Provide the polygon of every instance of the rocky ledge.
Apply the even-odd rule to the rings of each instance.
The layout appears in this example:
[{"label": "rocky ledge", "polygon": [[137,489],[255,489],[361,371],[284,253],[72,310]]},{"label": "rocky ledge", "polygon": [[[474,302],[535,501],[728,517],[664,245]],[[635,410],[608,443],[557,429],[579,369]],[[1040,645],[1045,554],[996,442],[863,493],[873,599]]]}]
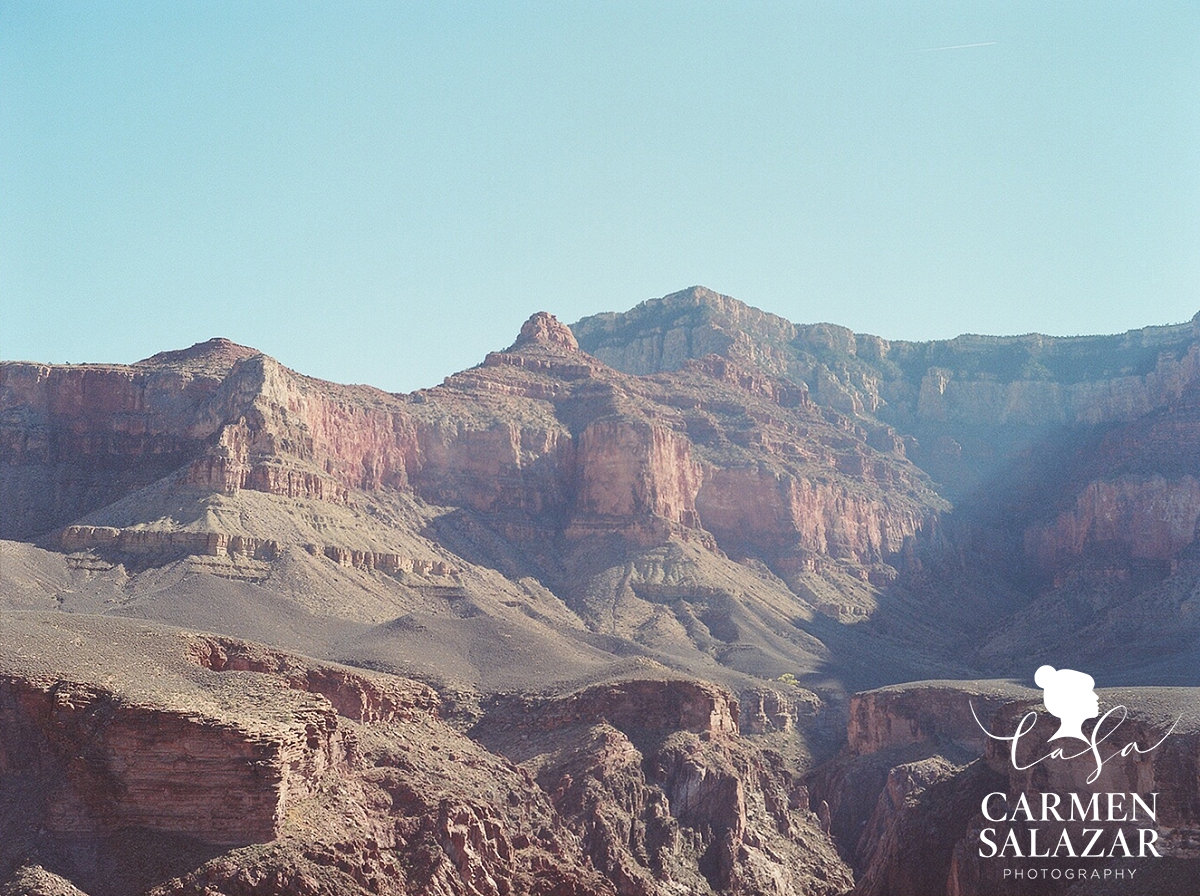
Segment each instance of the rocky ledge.
[{"label": "rocky ledge", "polygon": [[488,896],[572,894],[838,894],[853,882],[808,805],[807,792],[782,758],[738,737],[736,700],[718,687],[686,679],[636,679],[599,684],[557,697],[494,699],[467,736],[443,719],[443,702],[435,691],[419,682],[308,659],[265,645],[123,619],[54,613],[12,613],[0,633],[0,892],[253,896],[437,893]]}]

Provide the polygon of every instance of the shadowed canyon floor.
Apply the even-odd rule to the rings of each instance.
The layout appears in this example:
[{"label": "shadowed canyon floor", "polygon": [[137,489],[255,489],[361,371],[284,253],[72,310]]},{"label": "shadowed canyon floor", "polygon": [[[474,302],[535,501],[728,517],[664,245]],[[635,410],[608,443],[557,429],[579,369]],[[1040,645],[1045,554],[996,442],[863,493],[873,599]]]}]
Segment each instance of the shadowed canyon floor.
[{"label": "shadowed canyon floor", "polygon": [[1032,698],[1005,678],[1028,683],[1041,662],[1087,669],[1103,688],[1131,688],[1130,708],[1169,698],[1189,720],[1159,761],[1176,805],[1169,862],[1145,870],[1160,892],[1184,893],[1194,860],[1198,763],[1192,715],[1200,682],[1200,333],[1195,322],[1104,337],[965,337],[938,343],[897,343],[827,324],[801,326],[698,287],[569,326],[535,313],[512,345],[433,389],[400,395],[306,378],[254,350],[219,339],[129,365],[0,364],[0,636],[4,637],[0,781],[9,810],[0,875],[7,892],[166,893],[845,893],[992,893],[1001,885],[964,853],[979,810],[976,789],[1003,778],[956,694],[977,693],[995,713]]}]

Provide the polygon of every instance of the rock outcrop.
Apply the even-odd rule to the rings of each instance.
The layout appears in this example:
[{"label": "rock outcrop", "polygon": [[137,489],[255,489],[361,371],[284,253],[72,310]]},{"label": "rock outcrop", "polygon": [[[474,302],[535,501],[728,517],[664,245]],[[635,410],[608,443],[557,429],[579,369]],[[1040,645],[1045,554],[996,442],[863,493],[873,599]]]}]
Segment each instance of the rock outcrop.
[{"label": "rock outcrop", "polygon": [[922,743],[933,742],[971,752],[982,753],[989,741],[975,720],[989,718],[1001,707],[1030,694],[1029,690],[1001,682],[973,682],[943,681],[899,685],[856,694],[850,698],[846,751],[853,757],[869,755]]},{"label": "rock outcrop", "polygon": [[594,865],[625,894],[656,896],[683,890],[696,893],[839,893],[852,882],[809,808],[807,792],[780,756],[737,737],[738,705],[718,688],[680,680],[630,680],[548,700],[498,699],[473,732],[482,742],[526,768],[552,800]]},{"label": "rock outcrop", "polygon": [[1091,482],[1077,497],[1073,508],[1063,512],[1047,525],[1031,527],[1025,534],[1027,552],[1038,570],[1057,577],[1057,584],[1061,584],[1065,573],[1087,560],[1087,569],[1127,570],[1132,562],[1157,563],[1166,571],[1195,540],[1200,513],[1200,481],[1190,476],[1169,480],[1156,476],[1144,478],[1128,476],[1120,479]]},{"label": "rock outcrop", "polygon": [[[543,311],[531,316],[512,345],[436,388],[404,396],[303,378],[251,349],[218,339],[128,366],[5,364],[0,372],[0,499],[13,510],[0,520],[0,533],[78,549],[250,556],[264,561],[290,546],[270,532],[162,525],[152,518],[121,526],[84,517],[172,475],[180,488],[231,496],[244,491],[355,508],[386,491],[479,515],[498,537],[537,555],[547,578],[571,582],[578,574],[562,556],[581,544],[617,536],[629,554],[684,540],[732,558],[762,560],[801,596],[842,622],[865,619],[936,531],[949,506],[920,468],[923,464],[969,519],[1001,519],[1021,528],[1022,551],[1006,560],[1013,572],[1053,589],[1081,574],[1129,575],[1131,566],[1159,563],[1161,580],[1193,542],[1200,503],[1187,459],[1200,455],[1195,395],[1200,359],[1196,322],[1105,337],[964,337],[937,343],[891,342],[828,324],[797,325],[697,286],[618,314],[589,317],[572,329]],[[403,550],[326,542],[319,549],[362,569],[402,569],[409,555]],[[843,596],[845,577],[866,583],[863,595]],[[1000,542],[1012,533],[969,535]]]},{"label": "rock outcrop", "polygon": [[[63,436],[80,428],[70,411],[84,400],[62,402],[54,395],[77,384],[68,369],[6,367],[5,403],[40,421],[13,428],[4,458],[9,483],[39,477],[53,481],[56,459],[93,462],[97,444],[132,469],[143,454],[152,453],[163,463],[151,472],[165,474],[168,463],[186,469],[184,484],[230,494],[245,488],[287,497],[346,503],[352,490],[411,488],[424,499],[485,512],[530,517],[537,529],[562,527],[576,533],[637,527],[644,518],[698,530],[707,524],[695,505],[708,481],[715,526],[723,526],[721,465],[694,446],[726,439],[699,391],[694,401],[706,425],[695,432],[673,407],[667,417],[630,407],[622,418],[574,422],[579,401],[567,380],[560,395],[541,396],[544,379],[559,373],[502,367],[514,373],[489,377],[477,372],[450,381],[446,389],[397,399],[363,388],[330,386],[299,378],[259,354],[237,360],[217,391],[208,380],[200,399],[170,406],[173,415],[143,408],[138,430],[159,429],[164,448],[138,447],[124,461],[110,430],[82,440]],[[847,499],[847,485],[823,494],[805,476],[786,473],[794,425],[785,419],[778,443],[772,433],[789,409],[773,403],[789,393],[751,378],[745,385],[777,409],[760,424],[763,433],[727,433],[748,457],[731,468],[730,476],[761,474],[739,472],[756,454],[773,460],[768,490],[782,492],[764,525],[778,524],[776,542],[802,541],[814,552],[827,550],[825,539],[802,531],[811,509],[833,515]],[[917,531],[924,515],[940,506],[934,501],[913,504],[898,491],[895,509],[865,496],[871,518],[860,533],[838,539],[846,550],[868,557],[896,550],[899,541]],[[131,393],[151,390],[150,380],[181,377],[176,366],[160,371],[149,360],[136,368],[99,370],[89,387],[87,427],[124,425],[108,411],[137,405]],[[811,456],[834,477],[861,474],[886,487],[921,485],[918,477],[897,458],[854,445],[846,461],[835,444],[817,445]],[[511,351],[574,348],[570,331],[547,315],[536,315]],[[598,386],[611,395],[626,391],[641,404],[668,399],[593,365],[585,391]],[[66,496],[38,509],[41,519],[64,522],[93,508],[83,494],[73,503]],[[690,384],[709,389],[736,414],[742,390],[722,367],[720,379]],[[38,427],[50,434],[39,451],[29,441],[29,430]],[[475,400],[493,406],[490,420],[467,409]],[[47,380],[38,393],[19,388],[27,376]],[[33,524],[12,520],[13,534],[29,534]],[[489,394],[503,384],[510,388],[500,405]],[[28,496],[31,509],[46,499]],[[155,391],[167,391],[167,383],[154,382]]]},{"label": "rock outcrop", "polygon": [[432,688],[412,681],[351,668],[312,662],[283,651],[265,646],[212,635],[190,635],[185,640],[184,656],[203,668],[216,672],[252,672],[268,676],[293,690],[325,697],[339,716],[364,723],[410,721],[420,715],[439,716],[442,701]]},{"label": "rock outcrop", "polygon": [[522,327],[517,339],[509,349],[510,353],[524,346],[535,344],[555,347],[569,351],[578,351],[579,345],[570,328],[557,320],[554,315],[544,312],[538,312],[529,318]]},{"label": "rock outcrop", "polygon": [[1102,438],[1074,455],[1058,513],[1031,526],[1025,532],[1026,552],[1037,571],[1061,584],[1070,576],[1093,572],[1128,574],[1133,564],[1158,564],[1163,571],[1171,570],[1196,537],[1198,485],[1194,475],[1200,455],[1200,391],[1191,387],[1138,420],[1106,428]]},{"label": "rock outcrop", "polygon": [[190,835],[215,844],[236,845],[273,840],[290,801],[319,784],[330,768],[345,760],[344,746],[333,741],[334,727],[331,710],[298,699],[287,709],[290,719],[269,732],[175,709],[130,705],[104,689],[71,682],[26,680],[7,674],[0,682],[4,721],[0,773],[17,778],[45,803],[34,823],[55,834],[93,836],[131,828]]},{"label": "rock outcrop", "polygon": [[[964,336],[931,343],[890,341],[829,324],[795,325],[699,287],[640,304],[625,314],[588,317],[574,325],[582,349],[622,370],[644,375],[686,371],[715,357],[754,374],[792,383],[814,407],[844,415],[860,432],[860,442],[910,459],[937,481],[939,494],[957,505],[947,528],[928,518],[901,523],[894,514],[879,515],[880,498],[842,489],[843,482],[886,483],[898,467],[876,464],[874,454],[840,451],[836,463],[846,478],[805,477],[781,482],[778,496],[754,480],[758,474],[744,467],[717,470],[697,500],[697,513],[722,546],[737,553],[738,533],[750,544],[769,544],[788,533],[771,567],[800,592],[808,583],[793,580],[790,570],[830,570],[829,560],[849,555],[875,586],[911,593],[924,590],[926,604],[939,600],[920,568],[958,566],[959,590],[1020,594],[1000,615],[1027,611],[1040,624],[1070,618],[1072,627],[1105,626],[1101,613],[1113,598],[1082,599],[1071,588],[1121,589],[1121,599],[1155,600],[1137,596],[1179,571],[1194,543],[1198,510],[1194,478],[1200,451],[1200,318],[1183,324],[1147,328],[1113,336],[1051,337],[1035,334],[1013,337]],[[874,613],[874,603],[832,595],[819,601],[829,617],[851,622]],[[1015,644],[984,645],[982,668],[993,674],[1008,670]],[[883,625],[917,634],[921,622],[884,612]],[[983,635],[963,619],[947,639],[978,643]],[[913,532],[926,544],[910,543],[909,563],[895,559]],[[898,577],[888,570],[867,571],[881,556]],[[1120,643],[1115,631],[1105,635],[1110,650]],[[795,527],[774,525],[774,519],[801,520]],[[935,531],[949,535],[944,543],[928,536]],[[1081,610],[1062,615],[1064,602]],[[952,618],[955,607],[935,610]]]},{"label": "rock outcrop", "polygon": [[216,427],[199,422],[200,411],[215,397],[226,372],[194,372],[173,368],[147,368],[100,365],[65,367],[10,362],[0,366],[0,458],[5,466],[0,481],[0,497],[6,509],[3,520],[3,538],[35,536],[111,502],[180,468],[201,452]]},{"label": "rock outcrop", "polygon": [[[270,561],[279,557],[282,547],[279,540],[211,531],[166,530],[153,528],[122,528],[106,526],[70,525],[57,532],[54,540],[59,549],[67,553],[95,552],[123,555],[142,555],[162,559],[184,556],[230,557]],[[326,557],[342,567],[380,571],[388,574],[407,573],[437,577],[457,577],[460,571],[445,560],[430,558],[415,558],[389,552],[380,552],[329,545],[306,543],[299,546],[311,555]]]},{"label": "rock outcrop", "polygon": [[304,893],[591,894],[696,892],[835,894],[850,886],[850,877],[807,807],[805,791],[779,758],[738,737],[736,701],[720,688],[689,680],[627,680],[549,699],[494,701],[469,738],[441,719],[444,705],[434,690],[413,681],[310,660],[269,646],[118,619],[33,613],[11,617],[0,637],[0,886],[75,887],[94,896],[150,890],[154,895],[212,893],[240,896]]}]

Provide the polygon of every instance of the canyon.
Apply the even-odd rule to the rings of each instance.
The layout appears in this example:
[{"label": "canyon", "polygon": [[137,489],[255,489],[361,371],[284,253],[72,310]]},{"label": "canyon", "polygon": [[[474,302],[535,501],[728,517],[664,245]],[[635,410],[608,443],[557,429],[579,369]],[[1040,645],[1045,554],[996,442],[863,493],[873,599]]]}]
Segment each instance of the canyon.
[{"label": "canyon", "polygon": [[512,344],[433,388],[402,395],[308,378],[253,349],[219,338],[129,364],[0,363],[0,792],[7,805],[0,892],[169,893],[884,893],[1101,892],[1027,881],[1019,891],[968,848],[978,835],[981,788],[1016,793],[1079,782],[1017,775],[971,716],[1005,725],[1040,699],[1028,686],[1041,662],[1087,670],[1145,738],[1160,730],[1167,707],[1185,722],[1143,765],[1112,767],[1124,790],[1162,789],[1166,857],[1123,892],[1191,893],[1198,838],[1196,709],[1200,683],[1200,320],[1103,337],[969,336],[933,343],[896,342],[829,324],[797,324],[700,287],[566,325],[545,311],[531,315]]}]

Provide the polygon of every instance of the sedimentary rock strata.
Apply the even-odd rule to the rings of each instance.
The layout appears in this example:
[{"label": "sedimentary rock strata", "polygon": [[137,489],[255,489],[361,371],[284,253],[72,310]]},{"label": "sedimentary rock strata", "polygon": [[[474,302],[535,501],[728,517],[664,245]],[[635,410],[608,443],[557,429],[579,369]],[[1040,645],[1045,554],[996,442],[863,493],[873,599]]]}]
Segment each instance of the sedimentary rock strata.
[{"label": "sedimentary rock strata", "polygon": [[671,892],[840,892],[851,880],[806,806],[804,790],[778,759],[738,737],[736,701],[720,688],[688,680],[629,680],[534,703],[495,703],[474,726],[472,741],[442,719],[443,702],[431,688],[413,681],[318,662],[263,645],[141,623],[54,614],[17,614],[4,626],[0,666],[1,882],[60,879],[90,894],[133,892],[250,894],[443,892],[465,894]]},{"label": "sedimentary rock strata", "polygon": [[[540,311],[510,344],[435,388],[402,395],[308,378],[253,350],[219,338],[128,365],[0,364],[0,538],[0,636],[17,639],[0,656],[0,774],[7,788],[0,887],[88,893],[550,893],[981,893],[1000,884],[968,846],[980,834],[980,795],[1071,780],[1009,774],[973,716],[1009,724],[1031,693],[997,681],[877,688],[922,678],[1022,677],[1048,656],[1119,684],[1196,683],[1200,644],[1196,534],[1200,511],[1200,333],[1195,322],[1104,337],[965,337],[932,343],[890,341],[830,324],[795,324],[699,287],[569,326]],[[1160,832],[1176,868],[1190,869],[1195,836],[1194,731],[1137,763],[1110,766],[1113,788],[1163,787],[1173,800]],[[1163,727],[1143,711],[1128,729],[1148,739]]]}]

